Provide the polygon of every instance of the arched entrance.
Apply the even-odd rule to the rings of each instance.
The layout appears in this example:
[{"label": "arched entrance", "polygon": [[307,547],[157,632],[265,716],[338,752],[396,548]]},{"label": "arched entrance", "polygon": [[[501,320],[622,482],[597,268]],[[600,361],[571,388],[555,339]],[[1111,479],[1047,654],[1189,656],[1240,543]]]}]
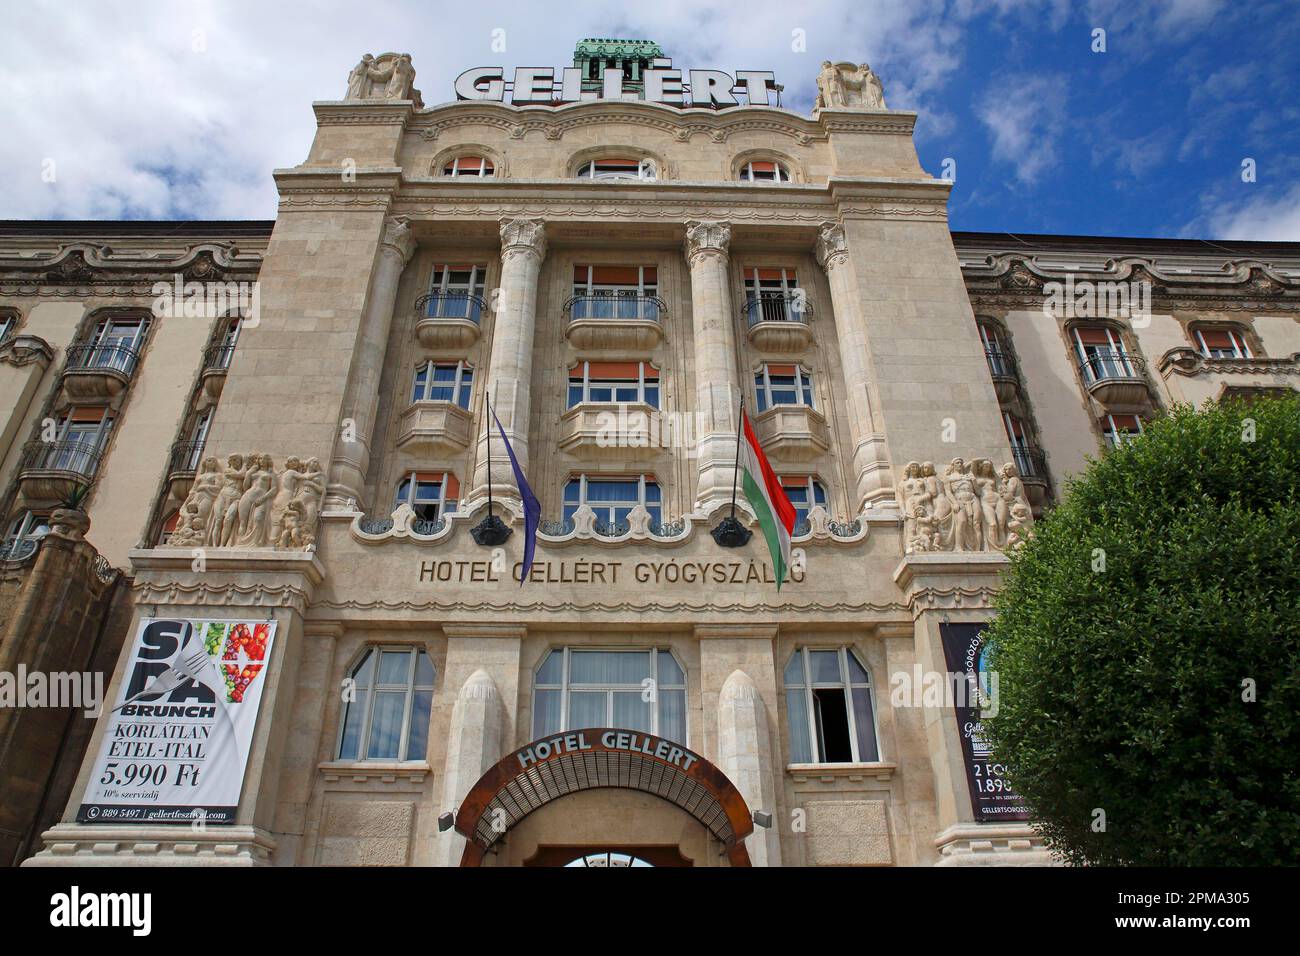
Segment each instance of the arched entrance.
[{"label": "arched entrance", "polygon": [[454,826],[467,840],[460,865],[479,866],[486,852],[523,818],[554,800],[567,795],[599,788],[622,788],[649,793],[675,805],[699,821],[725,848],[732,866],[750,866],[744,840],[753,830],[752,818],[742,796],[722,771],[699,755],[671,741],[641,732],[606,728],[575,730],[533,741],[503,758],[482,776],[462,802]]}]

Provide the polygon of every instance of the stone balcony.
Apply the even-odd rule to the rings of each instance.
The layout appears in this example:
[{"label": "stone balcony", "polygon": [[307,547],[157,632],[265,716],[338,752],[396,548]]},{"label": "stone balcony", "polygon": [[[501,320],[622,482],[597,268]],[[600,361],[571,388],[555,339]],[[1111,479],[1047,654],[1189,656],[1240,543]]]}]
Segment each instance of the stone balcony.
[{"label": "stone balcony", "polygon": [[97,442],[71,440],[48,442],[37,440],[28,443],[24,448],[18,471],[18,479],[24,498],[30,502],[60,502],[94,481],[102,456],[102,450]]},{"label": "stone balcony", "polygon": [[1198,405],[1207,398],[1218,400],[1229,395],[1248,395],[1300,391],[1300,351],[1285,357],[1225,358],[1211,358],[1192,348],[1181,347],[1168,350],[1158,362],[1157,369],[1173,401],[1186,401]]},{"label": "stone balcony", "polygon": [[487,310],[485,300],[480,296],[468,293],[436,292],[419,297],[415,305],[417,316],[415,333],[421,345],[432,350],[461,352],[479,340],[482,314]]},{"label": "stone balcony", "polygon": [[802,295],[765,293],[759,296],[749,296],[741,309],[746,318],[748,339],[758,351],[772,353],[799,353],[810,347],[813,337],[808,318],[812,311],[811,305]]},{"label": "stone balcony", "polygon": [[202,388],[199,407],[207,407],[216,404],[220,399],[235,346],[231,345],[214,345],[205,349],[201,381]]},{"label": "stone balcony", "polygon": [[614,350],[628,352],[647,352],[657,347],[664,339],[660,316],[666,309],[663,300],[655,296],[623,295],[575,295],[564,304],[569,318],[566,328],[566,338],[576,348],[582,350]]},{"label": "stone balcony", "polygon": [[1110,350],[1099,350],[1079,364],[1080,376],[1090,395],[1110,413],[1141,414],[1152,409],[1152,394],[1146,378],[1146,363],[1142,358],[1127,353]]},{"label": "stone balcony", "polygon": [[468,447],[473,437],[473,421],[470,412],[451,402],[426,400],[412,403],[400,417],[397,445],[401,448],[418,448],[432,455],[444,455],[458,453]]},{"label": "stone balcony", "polygon": [[802,405],[779,405],[754,415],[753,421],[757,436],[765,452],[782,462],[802,462],[814,459],[826,453],[830,447],[829,428],[823,416],[812,408]]},{"label": "stone balcony", "polygon": [[201,460],[204,443],[192,441],[178,441],[173,444],[170,453],[166,480],[169,493],[175,500],[183,502],[188,495],[193,483]]},{"label": "stone balcony", "polygon": [[74,345],[67,348],[67,360],[62,373],[62,386],[66,396],[75,401],[99,401],[112,399],[126,390],[134,374],[140,354],[138,349],[124,345],[101,344],[97,345]]},{"label": "stone balcony", "polygon": [[658,454],[664,446],[663,437],[660,433],[660,412],[650,405],[641,403],[615,404],[582,403],[571,408],[561,416],[560,450],[582,458],[601,458],[619,460],[647,458]]}]

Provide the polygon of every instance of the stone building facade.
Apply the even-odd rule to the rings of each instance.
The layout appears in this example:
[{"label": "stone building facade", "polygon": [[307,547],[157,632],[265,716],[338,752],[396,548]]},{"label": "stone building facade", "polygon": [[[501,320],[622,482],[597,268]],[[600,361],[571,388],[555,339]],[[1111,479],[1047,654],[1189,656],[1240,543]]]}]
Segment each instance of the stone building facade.
[{"label": "stone building facade", "polygon": [[[140,622],[162,619],[262,621],[276,626],[236,814],[229,824],[79,820],[110,722],[107,713],[76,745],[21,764],[30,813],[5,824],[12,858],[30,864],[513,865],[580,861],[766,865],[1047,863],[1048,856],[1027,821],[980,818],[954,709],[899,698],[912,676],[946,672],[943,628],[987,621],[1006,555],[1077,470],[1173,403],[1300,387],[1300,245],[951,233],[946,214],[950,185],[922,170],[912,141],[915,113],[888,109],[866,65],[825,64],[813,115],[757,104],[710,110],[626,98],[524,106],[473,98],[425,108],[408,58],[389,53],[357,64],[345,100],[314,103],[318,132],[302,164],[274,172],[281,200],[274,222],[0,224],[0,473],[5,539],[0,608],[40,607],[53,573],[37,574],[47,552],[72,548],[130,591],[130,604],[101,639],[120,652],[106,695],[117,703]],[[709,533],[731,509],[740,398],[797,511],[794,572],[778,590],[761,536],[728,550]],[[535,565],[521,586],[524,516],[503,433],[542,506]],[[12,666],[38,626],[59,630],[35,612],[7,615],[0,661]],[[490,506],[513,530],[504,544],[478,544],[473,531],[489,512]],[[0,724],[0,762],[19,767],[21,733]],[[598,69],[608,41],[583,41],[583,71]],[[660,61],[636,46],[635,93]]]}]

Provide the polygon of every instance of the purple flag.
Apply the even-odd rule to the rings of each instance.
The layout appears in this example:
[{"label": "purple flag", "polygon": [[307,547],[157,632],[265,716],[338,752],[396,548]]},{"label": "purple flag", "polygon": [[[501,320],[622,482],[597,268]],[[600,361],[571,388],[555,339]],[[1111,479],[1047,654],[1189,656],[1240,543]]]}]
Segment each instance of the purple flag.
[{"label": "purple flag", "polygon": [[497,416],[493,408],[492,413],[511,463],[516,482],[523,502],[525,525],[524,551],[520,577],[520,587],[527,578],[533,562],[536,540],[536,533],[540,517],[540,505],[516,459],[512,448]]}]

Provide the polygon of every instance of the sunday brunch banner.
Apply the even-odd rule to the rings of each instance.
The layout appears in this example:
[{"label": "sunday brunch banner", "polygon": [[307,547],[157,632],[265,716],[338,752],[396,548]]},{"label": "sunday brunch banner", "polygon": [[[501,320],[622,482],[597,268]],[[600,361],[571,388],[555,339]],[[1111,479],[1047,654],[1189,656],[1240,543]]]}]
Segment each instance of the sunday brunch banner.
[{"label": "sunday brunch banner", "polygon": [[276,627],[274,622],[194,619],[143,619],[133,644],[126,676],[116,706],[105,718],[107,724],[95,768],[77,819],[89,823],[185,822],[234,823]]}]

